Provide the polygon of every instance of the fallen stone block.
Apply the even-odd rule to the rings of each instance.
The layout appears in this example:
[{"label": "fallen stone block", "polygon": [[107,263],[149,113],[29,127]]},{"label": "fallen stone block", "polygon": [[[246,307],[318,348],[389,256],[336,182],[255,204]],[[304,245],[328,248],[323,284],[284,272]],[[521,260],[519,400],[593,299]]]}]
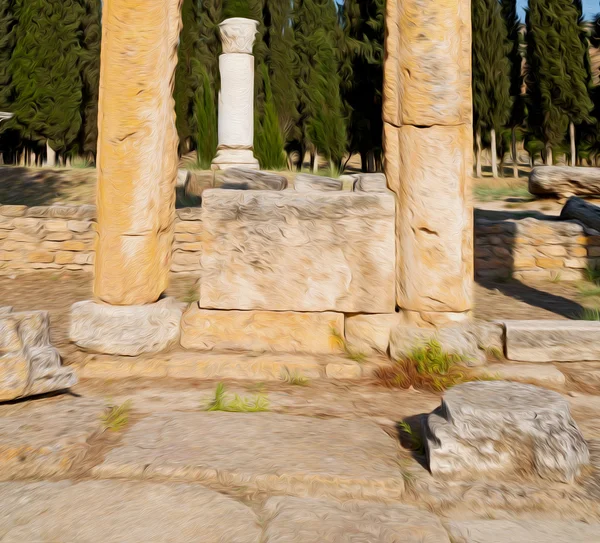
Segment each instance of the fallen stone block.
[{"label": "fallen stone block", "polygon": [[306,543],[346,543],[350,541],[376,543],[400,542],[405,543],[451,543],[438,517],[429,512],[406,505],[398,504],[378,504],[363,502],[334,502],[313,498],[273,497],[268,500],[263,509],[264,516],[269,519],[266,526],[265,541],[272,543],[288,543],[294,541]]},{"label": "fallen stone block", "polygon": [[600,230],[600,207],[587,202],[581,198],[571,197],[566,203],[563,208],[560,215],[561,219],[568,220],[572,219],[577,220],[586,226],[595,230]]},{"label": "fallen stone block", "polygon": [[590,461],[588,446],[571,416],[567,400],[557,393],[531,385],[501,381],[481,381],[457,385],[444,394],[441,407],[432,412],[427,418],[424,424],[427,457],[431,473],[435,476],[467,479],[484,474],[500,474],[504,477],[517,476],[535,476],[563,482],[572,482]]},{"label": "fallen stone block", "polygon": [[531,171],[529,179],[529,191],[535,195],[553,195],[561,197],[580,196],[600,196],[600,168],[584,167],[558,166],[537,166]]},{"label": "fallen stone block", "polygon": [[49,313],[42,311],[12,312],[11,308],[3,308],[0,312],[0,401],[6,401],[49,392],[67,389],[76,384],[77,378],[72,368],[62,366],[60,354],[50,341],[50,324]]},{"label": "fallen stone block", "polygon": [[199,309],[198,304],[194,304],[184,313],[181,324],[181,345],[187,349],[210,350],[237,350],[260,351],[322,353],[330,353],[339,352],[340,348],[335,336],[344,333],[344,314],[329,312],[312,313],[255,311],[225,311]]},{"label": "fallen stone block", "polygon": [[72,342],[82,349],[101,353],[134,356],[144,353],[161,351],[176,343],[180,335],[180,321],[186,305],[171,298],[166,298],[153,304],[126,306],[116,306],[88,301],[76,302],[71,309],[71,321],[69,335]]},{"label": "fallen stone block", "polygon": [[316,191],[341,191],[343,187],[343,181],[337,179],[315,175],[305,174],[298,174],[294,181],[294,189],[299,192]]},{"label": "fallen stone block", "polygon": [[451,521],[447,523],[447,527],[454,543],[576,543],[597,543],[600,539],[600,524],[595,523],[558,521],[543,519],[545,520],[479,520]]},{"label": "fallen stone block", "polygon": [[509,360],[528,362],[549,362],[556,361],[560,362],[600,360],[600,322],[591,321],[553,320],[523,321],[510,320],[504,322],[506,333],[506,355]]},{"label": "fallen stone block", "polygon": [[565,375],[557,368],[553,365],[549,364],[531,364],[513,363],[511,364],[491,364],[482,368],[482,375],[504,380],[515,381],[522,381],[543,386],[563,387],[567,381]]},{"label": "fallen stone block", "polygon": [[200,307],[208,309],[258,310],[315,312],[326,311],[349,313],[392,313],[395,309],[395,239],[394,228],[395,202],[392,194],[351,192],[241,191],[207,190],[203,196],[203,250],[201,258]]},{"label": "fallen stone block", "polygon": [[281,175],[269,172],[244,168],[229,168],[224,171],[221,181],[221,188],[225,189],[246,190],[267,190],[280,191],[286,189],[288,184],[287,178]]},{"label": "fallen stone block", "polygon": [[388,189],[385,174],[381,173],[373,173],[367,174],[363,173],[358,175],[354,183],[353,191],[371,192],[386,192]]}]

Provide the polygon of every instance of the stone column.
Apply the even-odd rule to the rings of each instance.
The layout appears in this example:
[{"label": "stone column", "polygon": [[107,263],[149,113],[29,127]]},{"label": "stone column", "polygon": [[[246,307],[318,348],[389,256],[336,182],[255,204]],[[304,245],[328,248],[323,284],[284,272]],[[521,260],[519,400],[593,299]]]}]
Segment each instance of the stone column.
[{"label": "stone column", "polygon": [[97,166],[97,229],[94,277],[94,301],[81,302],[72,306],[70,338],[80,347],[101,352],[126,355],[161,349],[178,339],[181,309],[172,299],[158,300],[167,287],[171,258],[175,212],[178,143],[172,94],[180,28],[180,0],[103,0],[101,61],[98,120],[99,126]]},{"label": "stone column", "polygon": [[217,154],[213,161],[213,169],[226,169],[232,167],[242,167],[258,169],[259,165],[253,154],[254,126],[254,60],[252,50],[258,25],[257,21],[243,18],[230,18],[219,24],[223,51],[219,58],[221,84],[218,107],[218,145]]},{"label": "stone column", "polygon": [[472,162],[471,61],[470,0],[387,0],[386,27],[386,49],[383,105],[385,166],[388,185],[397,195],[396,229],[397,243],[397,302],[407,322],[419,325],[441,325],[469,317],[473,302],[473,236],[471,190]]}]

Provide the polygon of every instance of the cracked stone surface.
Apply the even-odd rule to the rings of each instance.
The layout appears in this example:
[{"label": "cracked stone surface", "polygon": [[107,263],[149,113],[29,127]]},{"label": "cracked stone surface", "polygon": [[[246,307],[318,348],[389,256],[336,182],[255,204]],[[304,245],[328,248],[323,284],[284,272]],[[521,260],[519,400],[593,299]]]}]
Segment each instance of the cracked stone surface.
[{"label": "cracked stone surface", "polygon": [[2,502],[0,509],[0,539],[3,543],[67,541],[81,543],[103,542],[108,543],[186,542],[196,541],[204,543],[258,543],[261,531],[251,509],[239,502],[197,485],[172,485],[108,481],[87,481],[76,483],[62,481],[23,484],[17,483],[0,483]]}]

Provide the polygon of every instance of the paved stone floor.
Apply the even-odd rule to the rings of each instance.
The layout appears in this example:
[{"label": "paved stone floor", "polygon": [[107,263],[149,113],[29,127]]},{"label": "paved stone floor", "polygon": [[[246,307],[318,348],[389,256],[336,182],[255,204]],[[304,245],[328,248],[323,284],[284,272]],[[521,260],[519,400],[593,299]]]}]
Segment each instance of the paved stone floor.
[{"label": "paved stone floor", "polygon": [[[84,380],[69,393],[0,405],[0,542],[245,542],[268,543],[298,542],[515,543],[600,542],[600,396],[565,389],[573,414],[592,449],[593,465],[576,484],[570,485],[534,480],[483,480],[467,482],[434,480],[427,471],[419,444],[419,418],[439,405],[439,396],[425,392],[392,390],[368,383],[355,384],[316,380],[294,385],[288,383],[225,381],[225,405],[256,412],[208,411],[218,383],[209,381],[150,379]],[[127,406],[107,418],[111,406]],[[408,435],[405,423],[414,430]]]}]

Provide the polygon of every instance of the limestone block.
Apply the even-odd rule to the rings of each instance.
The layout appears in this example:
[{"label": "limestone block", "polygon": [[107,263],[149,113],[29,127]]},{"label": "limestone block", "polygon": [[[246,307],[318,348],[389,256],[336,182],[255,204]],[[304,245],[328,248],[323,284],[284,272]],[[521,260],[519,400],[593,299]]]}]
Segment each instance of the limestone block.
[{"label": "limestone block", "polygon": [[383,115],[384,121],[396,126],[409,125],[421,126],[471,124],[471,16],[469,0],[387,0],[386,5],[386,54],[384,64],[384,92]]},{"label": "limestone block", "polygon": [[595,543],[600,540],[600,524],[595,523],[553,520],[516,520],[464,520],[448,522],[447,527],[454,543],[575,543]]},{"label": "limestone block", "polygon": [[201,261],[200,307],[219,309],[302,311],[330,311],[354,313],[390,313],[394,311],[394,199],[391,194],[342,192],[328,193],[313,192],[300,194],[294,191],[227,191],[211,189],[204,192],[203,210],[204,246]]},{"label": "limestone block", "polygon": [[42,311],[20,312],[12,312],[11,308],[2,308],[0,315],[0,401],[6,401],[68,388],[78,382],[74,371],[70,368],[62,366],[59,352],[50,344],[49,317],[47,312]]},{"label": "limestone block", "polygon": [[[572,219],[577,220],[589,228],[600,229],[600,207],[587,202],[581,198],[571,197],[567,202],[563,208],[560,215],[561,219]],[[599,180],[599,187],[600,185],[600,178]]]},{"label": "limestone block", "polygon": [[386,314],[369,314],[350,315],[345,318],[345,338],[349,347],[355,351],[364,354],[370,354],[374,352],[387,353],[389,345],[391,330],[399,324],[401,316],[397,313],[390,313]]},{"label": "limestone block", "polygon": [[257,311],[224,311],[200,309],[197,304],[193,304],[185,313],[181,322],[181,345],[187,349],[212,350],[238,350],[290,352],[325,353],[340,352],[334,333],[343,334],[344,326],[344,318],[342,314],[330,312],[312,313]]},{"label": "limestone block", "polygon": [[332,178],[308,174],[299,174],[295,177],[294,184],[294,189],[299,192],[316,191],[341,191],[343,187],[343,183],[341,180]]},{"label": "limestone block", "polygon": [[484,368],[483,374],[498,379],[531,383],[542,386],[561,387],[565,385],[566,381],[565,375],[557,368],[553,365],[549,364],[531,364],[511,363],[509,364],[490,364]]},{"label": "limestone block", "polygon": [[101,301],[117,305],[131,305],[155,302],[164,291],[168,282],[175,207],[178,139],[175,124],[174,103],[172,95],[180,27],[180,0],[121,0],[103,3],[100,79],[98,157],[98,235],[96,243],[94,294]]},{"label": "limestone block", "polygon": [[180,322],[185,306],[171,298],[165,298],[153,304],[133,306],[114,306],[87,301],[77,302],[71,307],[70,340],[83,349],[96,352],[129,356],[136,356],[142,353],[161,351],[177,342],[180,334]]},{"label": "limestone block", "polygon": [[264,515],[269,518],[264,539],[270,543],[288,543],[294,541],[306,543],[345,543],[350,541],[376,543],[400,542],[405,543],[451,543],[438,517],[428,512],[404,504],[377,504],[362,502],[350,502],[342,503],[312,498],[274,497],[265,502]]},{"label": "limestone block", "polygon": [[458,312],[446,312],[416,311],[400,310],[400,320],[402,324],[410,326],[415,326],[423,328],[436,328],[444,326],[452,326],[470,320],[473,316],[472,311]]},{"label": "limestone block", "polygon": [[535,475],[557,481],[572,481],[589,461],[588,447],[570,413],[567,400],[557,393],[535,386],[503,381],[481,381],[457,385],[444,394],[441,407],[430,414],[425,424],[426,447],[430,470],[434,476],[468,477],[487,472],[501,472],[504,477],[516,474],[525,475]]},{"label": "limestone block", "polygon": [[560,362],[575,361],[600,360],[600,322],[590,321],[554,320],[522,321],[512,320],[503,322],[506,329],[506,355],[508,359],[527,362],[547,362],[556,361]]},{"label": "limestone block", "polygon": [[463,312],[471,309],[473,304],[473,238],[472,209],[470,189],[472,148],[470,126],[418,128],[409,126],[397,128],[386,125],[386,161],[391,152],[396,162],[386,166],[388,185],[397,194],[398,208],[396,215],[397,255],[397,303],[402,310],[444,312]]},{"label": "limestone block", "polygon": [[386,177],[384,173],[362,173],[357,175],[353,187],[353,191],[372,192],[385,192],[388,190]]},{"label": "limestone block", "polygon": [[248,190],[274,190],[278,191],[287,188],[287,178],[282,175],[269,172],[237,167],[226,169],[222,179],[222,183],[221,188],[227,189]]},{"label": "limestone block", "polygon": [[341,380],[350,379],[360,379],[362,375],[362,369],[358,363],[347,362],[345,363],[329,363],[325,368],[325,373],[328,378]]},{"label": "limestone block", "polygon": [[585,197],[596,196],[600,196],[600,168],[584,167],[558,166],[538,166],[532,169],[529,178],[529,190],[532,194],[545,196],[552,195],[560,197],[580,196]]}]

